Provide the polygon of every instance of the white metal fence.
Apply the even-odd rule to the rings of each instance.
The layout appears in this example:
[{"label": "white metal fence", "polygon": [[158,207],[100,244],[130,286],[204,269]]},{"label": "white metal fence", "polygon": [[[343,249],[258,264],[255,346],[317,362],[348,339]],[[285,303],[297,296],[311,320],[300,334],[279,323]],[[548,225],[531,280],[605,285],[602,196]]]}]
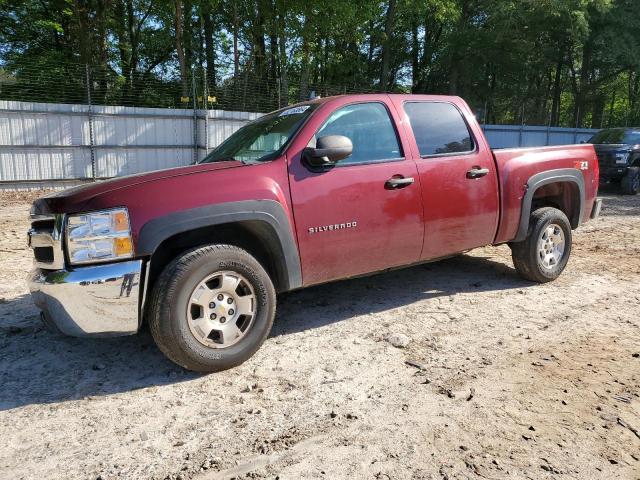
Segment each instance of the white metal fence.
[{"label": "white metal fence", "polygon": [[[0,187],[11,188],[28,185],[37,186],[52,186],[64,181],[75,181],[118,176],[189,164],[196,158],[202,158],[209,149],[216,146],[245,123],[259,117],[258,113],[211,110],[172,109],[35,103],[11,101],[0,101]],[[577,143],[588,139],[595,130],[520,126],[484,125],[484,129],[492,148],[551,145]]]},{"label": "white metal fence", "polygon": [[598,131],[597,129],[580,129],[556,127],[512,125],[484,125],[483,129],[490,145],[495,149],[501,148],[522,147],[530,147],[552,145],[576,144],[589,140],[594,133]]},{"label": "white metal fence", "polygon": [[202,158],[210,148],[215,147],[245,123],[259,117],[259,113],[207,110],[168,109],[108,106],[96,106],[0,101],[0,183],[6,186],[39,182],[45,185],[64,180],[81,180],[112,177],[189,164],[196,158]]}]

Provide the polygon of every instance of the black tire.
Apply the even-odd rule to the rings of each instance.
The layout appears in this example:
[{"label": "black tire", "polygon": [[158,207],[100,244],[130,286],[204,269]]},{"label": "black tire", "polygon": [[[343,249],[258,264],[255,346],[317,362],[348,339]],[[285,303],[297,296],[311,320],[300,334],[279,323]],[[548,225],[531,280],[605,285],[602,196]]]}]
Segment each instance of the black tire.
[{"label": "black tire", "polygon": [[[151,333],[158,347],[170,360],[187,369],[199,372],[213,372],[228,369],[243,363],[255,353],[269,334],[273,323],[276,307],[276,296],[274,287],[268,274],[257,260],[247,252],[237,247],[226,245],[210,245],[191,250],[179,256],[166,266],[155,284],[151,298],[148,319]],[[222,270],[235,272],[243,276],[253,287],[256,298],[256,310],[253,322],[242,338],[236,343],[224,348],[213,348],[205,345],[196,339],[189,326],[187,318],[187,307],[191,294],[196,286],[209,275]]]},{"label": "black tire", "polygon": [[622,178],[621,183],[621,188],[623,193],[629,195],[637,195],[640,191],[640,167],[629,167],[626,175]]},{"label": "black tire", "polygon": [[[512,257],[515,268],[519,275],[528,280],[540,283],[548,282],[556,279],[562,272],[566,266],[571,252],[572,236],[571,226],[567,217],[562,211],[551,207],[544,207],[534,211],[531,216],[527,236],[524,241],[510,244],[512,251]],[[564,251],[559,261],[551,267],[544,267],[538,251],[538,241],[551,223],[560,227],[564,236]]]}]

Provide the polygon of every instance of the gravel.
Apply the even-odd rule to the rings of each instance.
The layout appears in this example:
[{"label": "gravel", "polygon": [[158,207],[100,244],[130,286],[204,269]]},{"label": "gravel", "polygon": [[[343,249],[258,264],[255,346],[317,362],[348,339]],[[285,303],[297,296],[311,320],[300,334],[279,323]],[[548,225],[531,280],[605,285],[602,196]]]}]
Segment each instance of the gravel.
[{"label": "gravel", "polygon": [[312,288],[280,296],[273,334],[252,359],[234,370],[204,376],[184,371],[162,357],[147,333],[115,339],[75,339],[56,336],[42,329],[23,280],[31,266],[31,255],[25,246],[29,195],[0,196],[0,477],[21,479],[116,478],[134,479],[305,478],[556,478],[639,478],[640,379],[637,356],[640,338],[640,197],[624,197],[606,191],[602,218],[578,228],[569,267],[557,281],[540,286],[521,280],[513,271],[508,246],[484,248],[450,260]]}]

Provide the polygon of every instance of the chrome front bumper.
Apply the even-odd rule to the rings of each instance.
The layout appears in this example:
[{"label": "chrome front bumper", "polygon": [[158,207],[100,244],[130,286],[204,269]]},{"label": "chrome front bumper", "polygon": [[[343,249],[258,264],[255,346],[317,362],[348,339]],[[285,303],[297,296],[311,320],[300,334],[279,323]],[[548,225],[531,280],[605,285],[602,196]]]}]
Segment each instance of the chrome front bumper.
[{"label": "chrome front bumper", "polygon": [[72,336],[117,336],[137,333],[139,325],[139,302],[141,285],[142,260],[83,267],[72,270],[44,270],[37,268],[31,272],[28,281],[34,303],[62,333]]}]

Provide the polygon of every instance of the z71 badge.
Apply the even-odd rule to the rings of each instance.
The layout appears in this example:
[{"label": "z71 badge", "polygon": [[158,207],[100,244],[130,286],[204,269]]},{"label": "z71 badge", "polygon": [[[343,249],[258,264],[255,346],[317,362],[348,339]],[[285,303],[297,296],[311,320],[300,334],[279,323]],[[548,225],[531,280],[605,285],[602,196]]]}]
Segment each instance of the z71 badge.
[{"label": "z71 badge", "polygon": [[325,232],[358,227],[356,220],[351,222],[341,223],[315,227],[308,227],[308,233],[312,234]]},{"label": "z71 badge", "polygon": [[574,166],[576,169],[583,170],[588,170],[589,166],[588,161],[574,161]]}]

